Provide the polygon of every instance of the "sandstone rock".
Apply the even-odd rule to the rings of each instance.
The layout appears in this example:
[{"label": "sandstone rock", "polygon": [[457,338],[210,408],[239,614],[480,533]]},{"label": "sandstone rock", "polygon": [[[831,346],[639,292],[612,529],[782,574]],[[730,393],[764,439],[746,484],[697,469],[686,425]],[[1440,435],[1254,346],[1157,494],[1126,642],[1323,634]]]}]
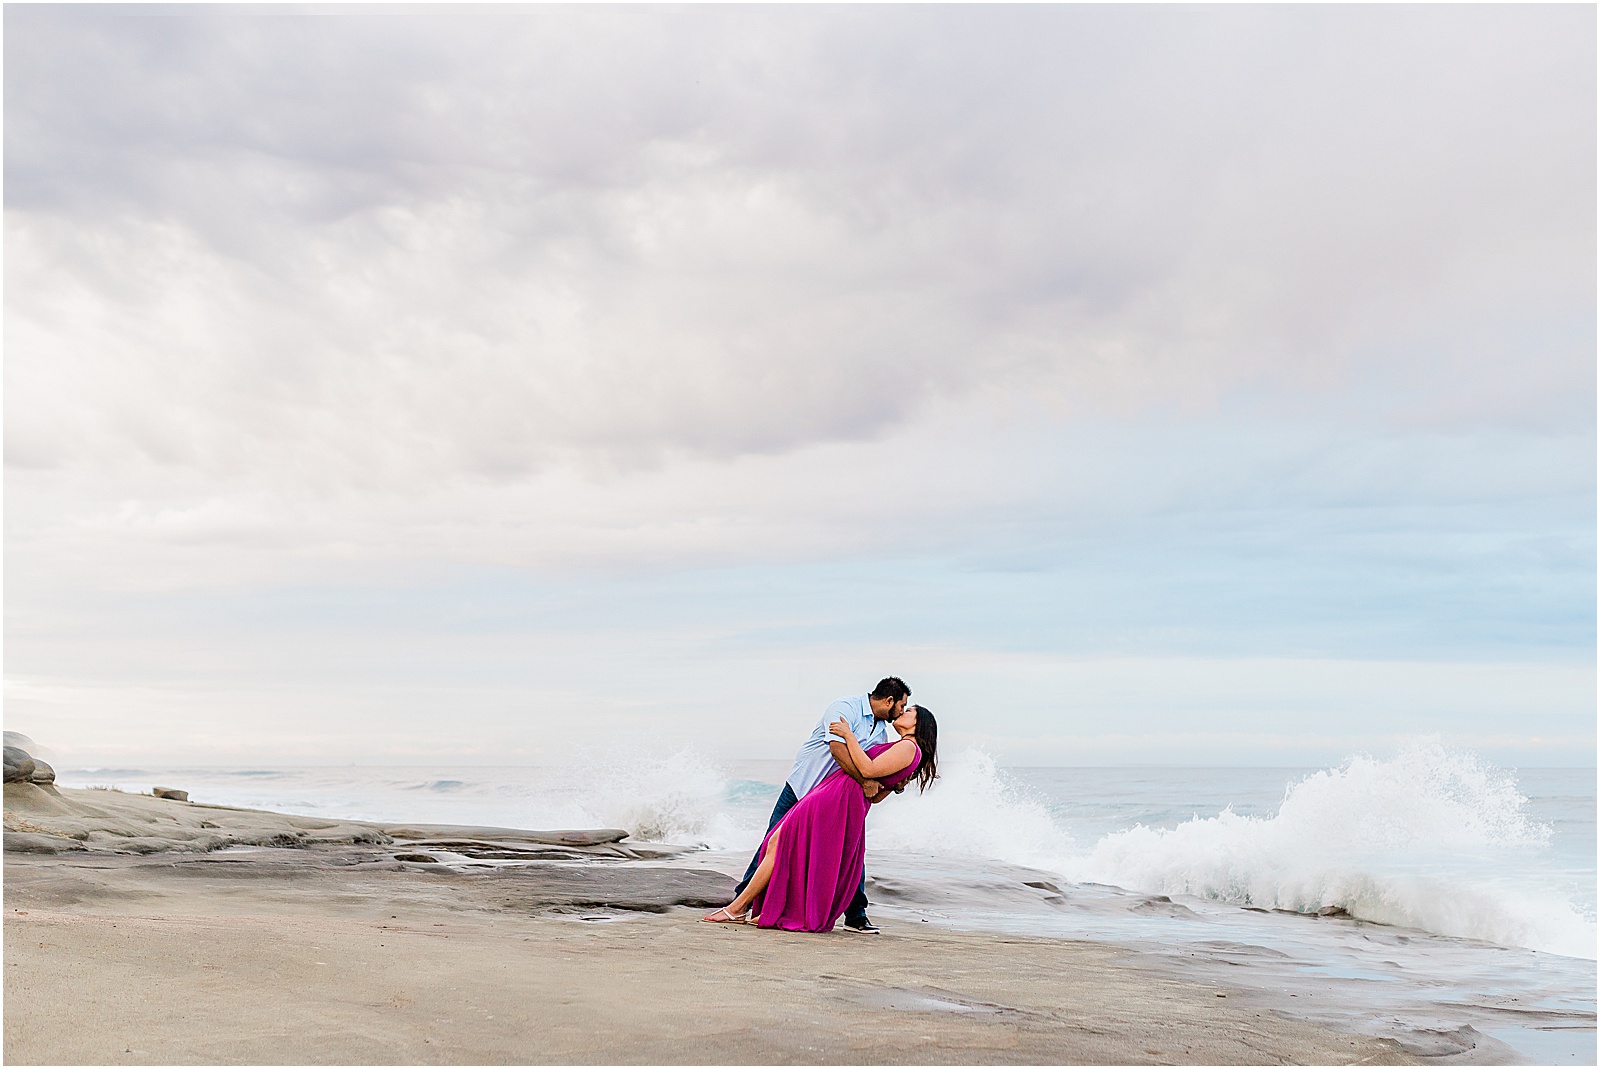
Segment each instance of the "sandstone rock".
[{"label": "sandstone rock", "polygon": [[109,790],[64,788],[30,782],[7,782],[4,789],[7,830],[82,839],[91,851],[123,853],[200,853],[231,845],[282,848],[369,845],[436,857],[435,850],[523,860],[659,860],[678,855],[688,849],[655,844],[621,845],[627,833],[621,829],[538,831],[446,825],[395,826],[408,834],[395,837],[376,824],[273,813],[190,801],[176,804],[169,798]]},{"label": "sandstone rock", "polygon": [[6,745],[4,749],[4,782],[30,782],[36,767],[34,760],[27,752],[17,747]]},{"label": "sandstone rock", "polygon": [[559,846],[591,846],[615,843],[628,837],[630,833],[622,829],[536,831],[490,827],[430,824],[408,824],[404,825],[385,825],[383,830],[396,839],[415,840],[475,839],[485,841],[508,841]]},{"label": "sandstone rock", "polygon": [[36,784],[27,782],[8,782],[4,784],[4,807],[8,816],[13,813],[21,815],[56,815],[71,812],[74,808],[63,799],[58,789],[53,785]]},{"label": "sandstone rock", "polygon": [[91,832],[86,844],[89,848],[123,854],[138,854],[145,855],[165,852],[175,849],[176,845],[173,840],[162,837],[144,836],[103,835]]},{"label": "sandstone rock", "polygon": [[152,792],[154,797],[161,798],[183,802],[189,801],[189,796],[187,791],[177,789],[161,787],[153,787]]},{"label": "sandstone rock", "polygon": [[632,911],[662,913],[675,906],[709,908],[726,904],[733,896],[734,879],[721,873],[704,870],[654,868],[634,868],[624,865],[501,870],[490,875],[478,874],[456,877],[465,880],[492,880],[497,899],[511,910],[541,912],[554,908],[608,908]]},{"label": "sandstone rock", "polygon": [[428,854],[416,853],[407,853],[405,854],[396,854],[395,859],[399,861],[406,862],[429,863],[434,864],[438,863],[438,859]]},{"label": "sandstone rock", "polygon": [[30,782],[42,785],[52,784],[56,778],[53,768],[43,760],[33,755],[30,751],[37,746],[30,738],[17,732],[5,731],[4,736],[4,781],[8,783],[19,782]]},{"label": "sandstone rock", "polygon": [[54,854],[85,849],[84,844],[74,839],[58,835],[8,831],[4,832],[4,851],[11,852],[46,854]]}]

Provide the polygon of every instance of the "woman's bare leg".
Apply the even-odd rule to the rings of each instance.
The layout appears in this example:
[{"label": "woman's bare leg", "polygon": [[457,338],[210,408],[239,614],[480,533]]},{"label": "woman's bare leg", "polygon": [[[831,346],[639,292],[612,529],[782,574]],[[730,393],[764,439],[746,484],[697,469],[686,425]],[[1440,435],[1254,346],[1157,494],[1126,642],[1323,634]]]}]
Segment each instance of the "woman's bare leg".
[{"label": "woman's bare leg", "polygon": [[763,892],[769,883],[775,865],[776,849],[781,833],[781,826],[774,830],[766,844],[761,862],[745,889],[726,907],[729,913],[738,916],[742,915],[749,907],[755,896]]}]

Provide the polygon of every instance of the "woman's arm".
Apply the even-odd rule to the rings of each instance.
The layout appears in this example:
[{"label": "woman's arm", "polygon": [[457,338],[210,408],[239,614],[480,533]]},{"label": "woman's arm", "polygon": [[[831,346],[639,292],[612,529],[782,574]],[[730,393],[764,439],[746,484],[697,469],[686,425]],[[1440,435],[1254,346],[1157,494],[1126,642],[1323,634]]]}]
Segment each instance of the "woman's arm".
[{"label": "woman's arm", "polygon": [[[906,768],[914,758],[916,745],[900,745],[904,743],[911,743],[910,739],[902,739],[875,758],[869,758],[852,732],[844,725],[841,740],[847,749],[858,772],[863,776],[880,779]],[[834,735],[841,735],[842,719],[829,729]]]}]

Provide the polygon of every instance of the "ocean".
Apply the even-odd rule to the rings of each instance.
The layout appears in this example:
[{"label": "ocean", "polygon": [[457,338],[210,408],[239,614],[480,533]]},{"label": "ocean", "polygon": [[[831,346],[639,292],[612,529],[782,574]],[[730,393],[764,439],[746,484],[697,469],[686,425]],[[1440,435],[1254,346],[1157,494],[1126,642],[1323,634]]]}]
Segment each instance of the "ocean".
[{"label": "ocean", "polygon": [[[1396,1038],[1416,1053],[1447,1056],[1484,1034],[1537,1065],[1596,1063],[1596,770],[1494,768],[1473,755],[1421,741],[1389,757],[1355,756],[1333,768],[1006,768],[976,749],[942,754],[940,780],[923,796],[914,787],[873,810],[869,818],[867,872],[875,919],[1105,942],[1156,957],[1177,974],[1245,990],[1271,1006],[1345,1030]],[[338,818],[550,828],[618,827],[639,839],[698,846],[698,865],[741,873],[789,768],[787,762],[722,762],[691,751],[641,751],[553,767],[318,767],[231,769],[68,769],[57,772],[62,786],[180,787],[200,801]]]}]

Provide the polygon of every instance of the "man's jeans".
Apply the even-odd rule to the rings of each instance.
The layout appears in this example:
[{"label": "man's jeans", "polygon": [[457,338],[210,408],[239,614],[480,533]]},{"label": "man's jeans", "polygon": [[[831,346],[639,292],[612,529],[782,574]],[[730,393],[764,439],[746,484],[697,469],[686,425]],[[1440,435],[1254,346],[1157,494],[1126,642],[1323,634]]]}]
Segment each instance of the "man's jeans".
[{"label": "man's jeans", "polygon": [[[845,916],[846,923],[859,923],[865,921],[868,901],[865,891],[865,873],[863,872],[862,882],[846,911]],[[798,801],[791,786],[785,783],[769,820],[768,828],[769,832]],[[736,894],[742,892],[751,880],[761,860],[761,852],[759,846],[743,877],[736,886]]]}]

